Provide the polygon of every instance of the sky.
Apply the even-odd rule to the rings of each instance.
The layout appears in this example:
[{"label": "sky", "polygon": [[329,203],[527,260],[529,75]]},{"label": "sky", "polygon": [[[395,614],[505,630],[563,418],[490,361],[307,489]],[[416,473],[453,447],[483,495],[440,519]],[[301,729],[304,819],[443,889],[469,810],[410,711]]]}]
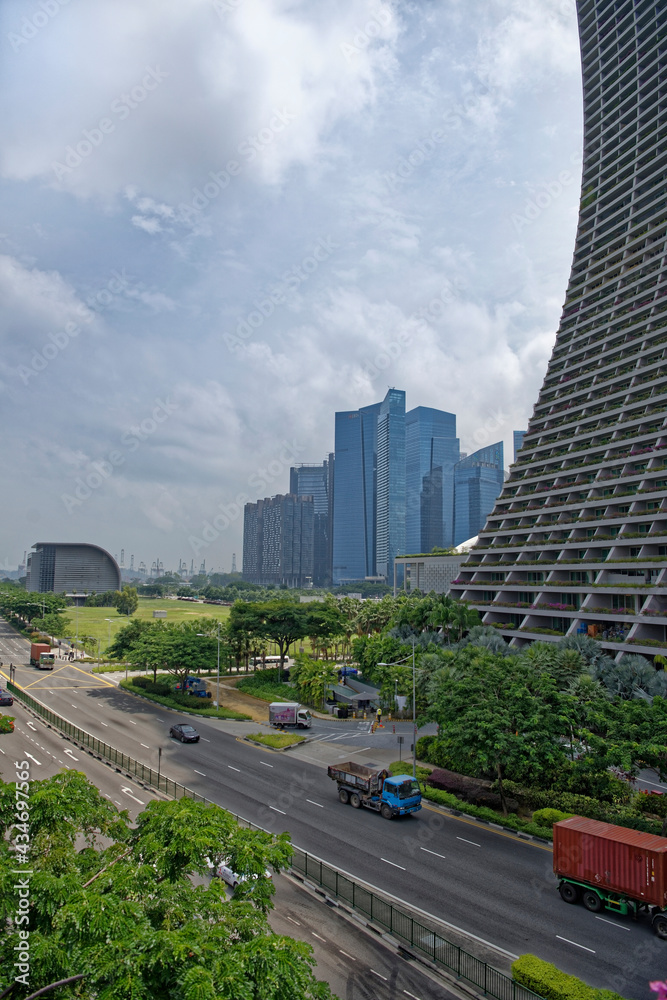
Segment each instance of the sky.
[{"label": "sky", "polygon": [[503,440],[510,465],[513,430],[526,428],[554,343],[571,264],[580,191],[582,131],[580,63],[574,0],[111,0],[4,0],[0,8],[0,476],[0,570],[14,570],[34,542],[90,542],[129,560],[230,570],[234,553],[241,569],[243,503],[289,489],[289,467],[296,462],[321,462],[333,448],[334,413],[382,400],[389,386],[406,389],[408,409],[421,405],[455,412],[463,451]]}]

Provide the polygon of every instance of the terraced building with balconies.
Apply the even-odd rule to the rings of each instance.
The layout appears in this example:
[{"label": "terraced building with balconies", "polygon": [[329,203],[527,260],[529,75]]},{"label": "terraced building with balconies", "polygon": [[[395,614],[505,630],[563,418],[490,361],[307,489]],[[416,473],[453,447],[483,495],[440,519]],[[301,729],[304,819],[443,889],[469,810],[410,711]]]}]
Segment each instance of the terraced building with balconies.
[{"label": "terraced building with balconies", "polygon": [[611,652],[667,652],[667,124],[667,11],[662,0],[577,0],[584,87],[584,157],[581,206],[571,277],[553,355],[519,455],[480,537],[451,592],[480,610],[484,622],[498,627],[514,646],[533,640],[579,633],[594,635]]}]

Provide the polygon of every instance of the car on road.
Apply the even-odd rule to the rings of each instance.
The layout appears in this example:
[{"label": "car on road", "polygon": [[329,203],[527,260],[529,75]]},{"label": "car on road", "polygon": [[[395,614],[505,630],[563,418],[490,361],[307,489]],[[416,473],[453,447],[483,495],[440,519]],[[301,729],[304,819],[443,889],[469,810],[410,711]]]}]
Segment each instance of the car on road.
[{"label": "car on road", "polygon": [[[240,875],[233,871],[226,859],[223,859],[222,863],[215,868],[213,864],[208,858],[206,860],[210,868],[213,869],[213,875],[220,878],[234,889],[241,883],[247,881],[249,878],[255,880],[259,877],[257,874],[249,875]],[[273,875],[269,869],[265,869],[264,876],[271,879]]]},{"label": "car on road", "polygon": [[176,724],[170,728],[169,733],[170,737],[174,737],[178,739],[182,742],[199,742],[200,736],[194,727],[188,724]]},{"label": "car on road", "polygon": [[13,696],[10,693],[0,689],[0,706],[12,706],[14,702]]}]

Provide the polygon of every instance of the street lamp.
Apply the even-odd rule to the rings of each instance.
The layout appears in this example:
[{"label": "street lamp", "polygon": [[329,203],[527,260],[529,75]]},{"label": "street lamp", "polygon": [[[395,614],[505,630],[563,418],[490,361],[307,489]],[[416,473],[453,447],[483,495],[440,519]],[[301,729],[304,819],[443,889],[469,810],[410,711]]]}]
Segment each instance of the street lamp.
[{"label": "street lamp", "polygon": [[[217,641],[217,672],[216,695],[216,707],[219,712],[219,697],[220,675],[220,634],[221,622],[217,622],[217,629],[216,633]],[[197,633],[198,636],[207,637],[207,633]]]},{"label": "street lamp", "polygon": [[[415,676],[415,649],[416,641],[413,637],[412,644],[412,667],[413,695],[412,700],[413,744],[413,779],[416,779],[416,748],[417,734],[416,717],[415,713],[416,709],[415,698],[416,689]],[[398,661],[391,663],[379,662],[377,666],[392,666],[401,664],[410,659],[410,655]],[[397,692],[397,679],[395,682]]]}]

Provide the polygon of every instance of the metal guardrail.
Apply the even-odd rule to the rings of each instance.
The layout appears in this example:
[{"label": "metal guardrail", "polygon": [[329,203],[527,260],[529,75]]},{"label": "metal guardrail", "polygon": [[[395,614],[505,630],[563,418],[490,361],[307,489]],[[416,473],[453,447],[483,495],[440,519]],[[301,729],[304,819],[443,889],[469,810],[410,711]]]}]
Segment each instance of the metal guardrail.
[{"label": "metal guardrail", "polygon": [[[400,906],[388,901],[355,879],[300,848],[295,847],[291,866],[297,873],[313,882],[387,932],[414,951],[420,953],[435,964],[496,1000],[543,1000],[539,996],[488,964],[447,940],[415,918]],[[205,803],[212,801],[199,793],[171,779],[100,740],[51,711],[12,682],[7,682],[7,689],[24,704],[50,725],[95,755],[108,761],[121,771],[175,798],[187,797]],[[239,824],[250,829],[264,829],[242,817],[232,813]]]}]

